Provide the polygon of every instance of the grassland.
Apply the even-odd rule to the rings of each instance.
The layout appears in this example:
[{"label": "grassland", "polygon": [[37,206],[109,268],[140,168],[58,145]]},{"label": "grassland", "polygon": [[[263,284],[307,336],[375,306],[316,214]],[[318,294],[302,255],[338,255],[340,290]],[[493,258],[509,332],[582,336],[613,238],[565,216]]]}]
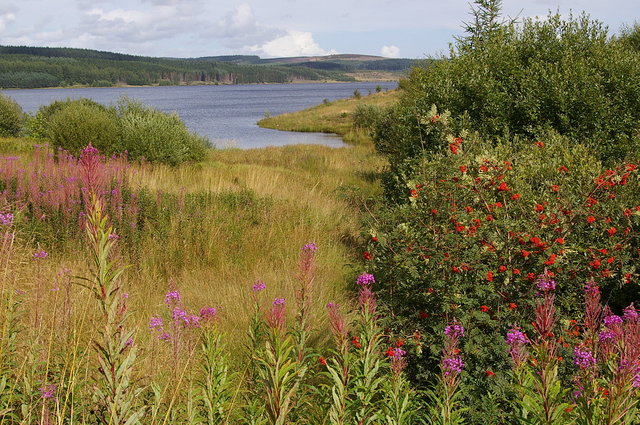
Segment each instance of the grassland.
[{"label": "grassland", "polygon": [[334,133],[340,135],[346,143],[357,144],[371,144],[366,131],[353,127],[353,116],[358,105],[369,105],[381,107],[387,107],[398,101],[399,91],[392,91],[376,93],[362,97],[355,97],[324,103],[308,109],[291,113],[265,118],[259,121],[258,125],[262,127],[280,130],[304,132],[313,132]]},{"label": "grassland", "polygon": [[[169,288],[178,288],[190,306],[212,305],[220,308],[222,329],[241,340],[248,320],[247,304],[252,283],[259,278],[267,283],[269,296],[293,298],[293,285],[300,248],[311,240],[318,245],[317,295],[315,303],[319,312],[328,301],[343,301],[346,297],[345,284],[357,274],[360,219],[366,200],[377,194],[379,189],[375,177],[382,166],[382,160],[365,146],[336,149],[320,146],[301,145],[251,150],[212,150],[206,162],[176,167],[149,165],[133,165],[130,180],[131,190],[142,191],[158,204],[154,218],[141,223],[134,241],[125,240],[121,262],[132,264],[125,276],[135,320],[141,327],[163,307],[163,297]],[[63,242],[65,232],[42,230],[55,228],[56,224],[40,224],[35,228],[18,224],[13,258],[4,272],[12,276],[18,290],[33,293],[35,287],[54,285],[60,270],[71,270],[74,276],[83,276],[89,272],[81,255],[83,241],[72,238]],[[32,143],[23,139],[2,139],[0,149],[7,155],[20,156],[25,167],[31,160]],[[43,249],[50,254],[45,262],[28,261],[37,249]],[[175,211],[177,202],[182,202],[186,205]],[[42,281],[34,282],[34,276],[39,276]]]}]

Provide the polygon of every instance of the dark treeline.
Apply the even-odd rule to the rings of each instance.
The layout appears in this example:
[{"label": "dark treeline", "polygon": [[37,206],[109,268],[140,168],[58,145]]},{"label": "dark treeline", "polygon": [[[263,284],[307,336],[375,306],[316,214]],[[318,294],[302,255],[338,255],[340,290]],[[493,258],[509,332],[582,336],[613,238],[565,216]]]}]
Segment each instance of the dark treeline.
[{"label": "dark treeline", "polygon": [[345,76],[343,72],[296,66],[239,64],[208,59],[179,59],[144,57],[82,49],[33,47],[0,47],[0,88],[31,88],[78,85],[101,86],[110,86],[120,84],[137,85],[207,83],[213,84],[272,83],[285,83],[300,80],[327,80],[352,81],[353,77]]}]

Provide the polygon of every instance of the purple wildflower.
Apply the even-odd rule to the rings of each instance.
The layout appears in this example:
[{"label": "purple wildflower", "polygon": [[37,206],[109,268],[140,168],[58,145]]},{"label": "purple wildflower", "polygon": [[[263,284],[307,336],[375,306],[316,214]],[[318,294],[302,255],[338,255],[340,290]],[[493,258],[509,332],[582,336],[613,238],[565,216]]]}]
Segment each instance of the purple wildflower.
[{"label": "purple wildflower", "polygon": [[152,329],[154,329],[160,331],[163,327],[163,321],[161,317],[151,317],[149,324],[149,328]]},{"label": "purple wildflower", "polygon": [[523,344],[521,345],[529,344],[530,342],[527,336],[523,332],[515,328],[508,332],[505,340],[508,345],[512,347],[518,344]]},{"label": "purple wildflower", "polygon": [[404,357],[406,355],[406,351],[396,347],[393,351],[394,352],[393,357],[398,358]]},{"label": "purple wildflower", "polygon": [[615,335],[612,331],[608,330],[604,330],[604,331],[599,332],[598,337],[599,342],[602,343],[615,339]]},{"label": "purple wildflower", "polygon": [[208,321],[214,319],[217,314],[217,309],[213,307],[202,307],[199,313],[200,314],[200,318],[204,321]]},{"label": "purple wildflower", "polygon": [[14,217],[12,213],[1,214],[0,212],[0,225],[11,226],[13,222],[13,219]]},{"label": "purple wildflower", "polygon": [[556,283],[551,277],[546,270],[543,274],[539,276],[536,282],[537,287],[542,293],[546,293],[552,291],[556,289]]},{"label": "purple wildflower", "polygon": [[134,341],[132,337],[130,337],[130,339],[129,337],[125,343],[125,347],[131,347],[133,345]]},{"label": "purple wildflower", "polygon": [[114,233],[111,233],[108,237],[109,240],[119,240],[120,238],[120,236]]},{"label": "purple wildflower", "polygon": [[375,279],[373,275],[368,273],[364,273],[360,275],[359,275],[356,282],[358,286],[363,286],[370,285],[373,283],[375,283]]},{"label": "purple wildflower", "polygon": [[42,259],[47,258],[49,254],[45,251],[43,250],[39,250],[33,254],[34,259]]},{"label": "purple wildflower", "polygon": [[447,335],[451,336],[452,338],[456,338],[463,337],[464,335],[464,327],[459,324],[455,323],[445,327],[444,334]]},{"label": "purple wildflower", "polygon": [[265,289],[266,289],[266,284],[262,281],[256,281],[253,285],[253,291],[255,292],[259,292]]},{"label": "purple wildflower", "polygon": [[158,337],[158,339],[166,341],[171,339],[171,336],[166,332],[162,332]]},{"label": "purple wildflower", "polygon": [[457,374],[461,372],[464,366],[463,360],[459,357],[445,357],[442,362],[443,371],[445,376],[448,376],[452,374]]},{"label": "purple wildflower", "polygon": [[184,323],[185,321],[185,327],[200,328],[200,317],[196,315],[189,315],[185,318]]},{"label": "purple wildflower", "polygon": [[273,302],[271,308],[267,317],[267,323],[269,327],[275,330],[282,332],[285,327],[285,298],[276,298]]},{"label": "purple wildflower", "polygon": [[609,328],[616,324],[620,324],[623,323],[623,319],[619,316],[612,314],[611,315],[605,316],[603,320],[605,326]]},{"label": "purple wildflower", "polygon": [[315,243],[311,242],[309,242],[302,247],[302,251],[306,251],[308,252],[315,253],[317,250],[317,246]]},{"label": "purple wildflower", "polygon": [[623,315],[623,319],[628,322],[634,321],[638,319],[639,315],[633,304],[631,304],[623,310],[624,314]]},{"label": "purple wildflower", "polygon": [[178,291],[171,291],[167,293],[165,298],[165,302],[167,305],[171,305],[179,303],[181,299]]},{"label": "purple wildflower", "polygon": [[579,347],[574,347],[574,364],[578,366],[582,369],[590,369],[596,364],[596,360],[592,353],[589,350],[585,349],[584,350]]},{"label": "purple wildflower", "polygon": [[594,295],[599,294],[600,291],[598,286],[593,279],[590,279],[585,285],[584,290],[585,294]]},{"label": "purple wildflower", "polygon": [[53,384],[50,384],[43,387],[39,388],[40,394],[41,392],[41,398],[47,400],[55,400],[55,395],[54,395],[57,388],[57,386]]},{"label": "purple wildflower", "polygon": [[186,323],[187,325],[188,323],[188,319],[186,311],[182,309],[179,307],[175,307],[172,312],[172,320],[177,323],[181,321]]}]

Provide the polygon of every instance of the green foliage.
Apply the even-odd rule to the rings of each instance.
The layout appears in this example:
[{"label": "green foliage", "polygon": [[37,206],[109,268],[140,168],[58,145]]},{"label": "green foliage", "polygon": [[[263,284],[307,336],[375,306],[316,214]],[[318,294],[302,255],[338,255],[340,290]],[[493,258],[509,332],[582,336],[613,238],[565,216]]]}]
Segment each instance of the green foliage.
[{"label": "green foliage", "polygon": [[118,112],[120,119],[120,138],[116,151],[120,152],[127,151],[131,159],[144,159],[151,162],[158,162],[175,165],[188,161],[198,161],[204,158],[208,144],[206,140],[189,131],[184,123],[176,113],[168,114],[146,106],[139,102],[125,98],[118,103]]},{"label": "green foliage", "polygon": [[[140,85],[160,84],[165,81],[174,84],[204,84],[277,83],[286,83],[298,80],[319,80],[354,81],[353,77],[344,74],[344,69],[315,69],[297,64],[273,64],[269,61],[260,61],[260,65],[233,61],[225,62],[216,58],[176,59],[145,57],[84,49],[0,46],[0,87],[11,88],[32,88],[76,85],[103,86],[117,84]],[[399,63],[387,64],[385,60],[376,66],[377,61],[362,63],[375,68],[393,66],[407,69],[413,61],[398,59]]]},{"label": "green foliage", "polygon": [[[384,179],[387,202],[371,223],[371,236],[375,237],[366,250],[374,256],[370,268],[380,283],[378,294],[391,310],[394,318],[392,325],[401,336],[417,331],[424,336],[420,343],[421,350],[408,371],[417,382],[425,383],[434,379],[440,353],[438,338],[445,318],[457,317],[469,330],[465,343],[467,373],[461,385],[467,389],[467,396],[475,397],[466,382],[482,382],[486,370],[504,370],[507,365],[503,336],[510,323],[528,323],[535,307],[531,301],[536,291],[533,280],[546,269],[555,273],[560,284],[557,299],[563,319],[580,316],[575,300],[581,297],[582,286],[590,278],[595,277],[607,293],[611,307],[618,310],[637,298],[637,269],[640,221],[637,161],[606,170],[586,147],[568,144],[565,137],[549,134],[536,143],[518,140],[496,145],[473,138],[466,140],[454,138],[443,114],[436,120],[426,119],[423,141],[433,146],[444,146],[440,152],[422,152],[392,164]],[[475,391],[483,390],[474,383]]]},{"label": "green foliage", "polygon": [[498,22],[498,1],[476,2],[482,6],[474,14],[475,22],[467,26],[467,36],[458,40],[447,60],[438,61],[425,68],[415,68],[403,87],[408,91],[402,105],[395,111],[400,122],[393,125],[393,133],[381,128],[378,137],[383,143],[392,143],[393,137],[402,131],[411,135],[412,143],[419,143],[415,117],[427,111],[434,103],[439,109],[447,110],[487,140],[508,135],[519,135],[532,139],[545,127],[592,147],[601,160],[620,159],[637,149],[640,117],[640,55],[625,44],[611,40],[604,25],[585,16],[564,20],[558,15],[550,15],[544,20],[525,19],[519,24]]},{"label": "green foliage", "polygon": [[1,93],[0,94],[0,137],[13,136],[17,136],[22,130],[24,119],[24,115],[19,104],[9,97]]},{"label": "green foliage", "polygon": [[146,106],[139,102],[126,98],[120,100],[117,108],[103,106],[89,99],[82,98],[75,100],[56,101],[49,105],[41,107],[28,123],[28,133],[33,137],[50,139],[54,147],[64,149],[77,156],[83,148],[90,143],[104,154],[109,155],[121,153],[126,151],[131,159],[144,159],[150,162],[157,162],[175,165],[189,161],[199,161],[203,159],[209,145],[206,139],[188,131],[187,127],[177,114],[168,114]]},{"label": "green foliage", "polygon": [[102,207],[99,201],[93,198],[93,208],[89,215],[86,229],[92,251],[91,260],[94,274],[87,286],[97,300],[102,322],[98,326],[98,336],[93,342],[98,364],[96,378],[95,396],[98,408],[94,415],[100,423],[118,425],[132,425],[139,424],[146,408],[136,405],[136,399],[143,389],[134,387],[132,382],[133,372],[137,349],[133,339],[134,331],[124,329],[128,314],[126,312],[126,298],[123,294],[120,280],[125,267],[117,265],[117,261],[111,257],[117,240],[111,237],[113,230],[107,223],[108,217],[102,214]]},{"label": "green foliage", "polygon": [[44,133],[51,141],[54,148],[61,148],[68,151],[77,157],[85,146],[91,144],[102,152],[109,154],[117,152],[114,148],[118,145],[119,123],[114,108],[108,108],[87,99],[55,102],[47,107],[41,108],[31,126],[33,134],[39,134]]}]

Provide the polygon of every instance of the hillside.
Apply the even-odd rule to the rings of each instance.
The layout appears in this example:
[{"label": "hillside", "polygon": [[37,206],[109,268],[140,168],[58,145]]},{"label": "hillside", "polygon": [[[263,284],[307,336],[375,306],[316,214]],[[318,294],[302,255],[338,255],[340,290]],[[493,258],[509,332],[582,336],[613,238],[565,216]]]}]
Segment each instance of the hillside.
[{"label": "hillside", "polygon": [[0,88],[29,88],[79,86],[154,85],[206,84],[288,83],[302,81],[354,81],[358,79],[396,79],[416,62],[409,59],[388,59],[376,56],[354,55],[334,55],[323,57],[307,57],[263,59],[257,56],[219,56],[195,58],[167,58],[138,56],[109,52],[84,49],[64,48],[0,46]]}]

